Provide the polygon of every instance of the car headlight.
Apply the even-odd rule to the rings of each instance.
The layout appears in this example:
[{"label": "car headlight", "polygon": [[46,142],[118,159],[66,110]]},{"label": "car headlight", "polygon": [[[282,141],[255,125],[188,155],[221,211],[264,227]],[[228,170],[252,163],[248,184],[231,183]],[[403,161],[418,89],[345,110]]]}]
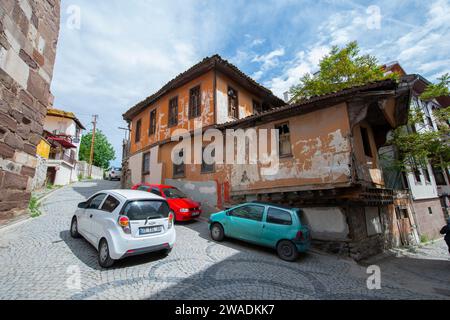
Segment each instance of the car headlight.
[{"label": "car headlight", "polygon": [[189,209],[183,208],[179,210],[181,213],[185,213],[189,212]]}]

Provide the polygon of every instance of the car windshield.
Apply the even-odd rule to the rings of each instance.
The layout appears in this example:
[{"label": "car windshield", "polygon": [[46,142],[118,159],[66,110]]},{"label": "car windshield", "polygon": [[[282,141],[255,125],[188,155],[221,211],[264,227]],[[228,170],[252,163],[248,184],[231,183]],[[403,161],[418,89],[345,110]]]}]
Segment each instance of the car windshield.
[{"label": "car windshield", "polygon": [[167,218],[169,214],[170,210],[169,206],[165,201],[155,200],[138,200],[136,201],[132,201],[127,204],[124,209],[123,214],[127,216],[131,220],[137,220],[154,219]]},{"label": "car windshield", "polygon": [[175,188],[165,188],[164,190],[163,188],[164,195],[168,198],[172,199],[183,198],[187,198],[187,197],[184,193],[179,190]]},{"label": "car windshield", "polygon": [[121,171],[123,169],[119,168],[115,168],[112,170],[117,171]]}]

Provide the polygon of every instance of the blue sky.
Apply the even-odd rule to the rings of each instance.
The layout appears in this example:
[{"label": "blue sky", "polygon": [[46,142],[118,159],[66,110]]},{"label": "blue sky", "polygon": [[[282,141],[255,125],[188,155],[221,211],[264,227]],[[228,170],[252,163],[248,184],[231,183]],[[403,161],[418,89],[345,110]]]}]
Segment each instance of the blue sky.
[{"label": "blue sky", "polygon": [[[245,1],[181,0],[168,1],[130,0],[62,0],[61,25],[52,89],[55,99],[55,107],[75,112],[87,128],[91,128],[91,114],[99,114],[98,128],[104,132],[115,147],[117,158],[113,163],[119,166],[121,159],[121,143],[125,133],[116,128],[126,126],[121,115],[136,103],[153,93],[174,77],[205,57],[218,53],[281,97],[304,73],[317,71],[318,62],[333,44],[340,46],[357,39],[363,52],[375,55],[381,63],[398,60],[408,73],[420,73],[431,81],[450,70],[450,0],[423,1],[419,0],[343,1],[339,0],[294,1],[290,0],[249,0]],[[75,9],[80,11],[79,28],[73,25]]]}]

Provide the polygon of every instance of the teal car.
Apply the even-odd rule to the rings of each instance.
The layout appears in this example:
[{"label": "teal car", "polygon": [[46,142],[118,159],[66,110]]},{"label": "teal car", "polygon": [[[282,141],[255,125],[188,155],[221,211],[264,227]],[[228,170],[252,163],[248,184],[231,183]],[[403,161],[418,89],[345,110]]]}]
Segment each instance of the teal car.
[{"label": "teal car", "polygon": [[282,206],[268,203],[256,202],[252,202],[239,205],[230,209],[211,215],[209,222],[210,233],[213,240],[220,242],[226,237],[234,238],[240,240],[276,249],[279,257],[284,260],[289,261],[296,261],[300,252],[306,252],[310,247],[310,233],[308,227],[302,223],[302,210]]}]

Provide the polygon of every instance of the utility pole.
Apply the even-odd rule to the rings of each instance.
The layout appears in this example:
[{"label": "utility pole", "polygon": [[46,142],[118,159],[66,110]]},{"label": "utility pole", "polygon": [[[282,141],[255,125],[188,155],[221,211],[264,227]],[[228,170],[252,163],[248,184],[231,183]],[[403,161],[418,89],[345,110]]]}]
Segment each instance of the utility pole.
[{"label": "utility pole", "polygon": [[94,152],[94,145],[95,141],[96,127],[98,115],[93,115],[93,120],[92,122],[93,126],[93,130],[91,144],[90,157],[89,176],[90,177],[92,177],[92,167]]}]

